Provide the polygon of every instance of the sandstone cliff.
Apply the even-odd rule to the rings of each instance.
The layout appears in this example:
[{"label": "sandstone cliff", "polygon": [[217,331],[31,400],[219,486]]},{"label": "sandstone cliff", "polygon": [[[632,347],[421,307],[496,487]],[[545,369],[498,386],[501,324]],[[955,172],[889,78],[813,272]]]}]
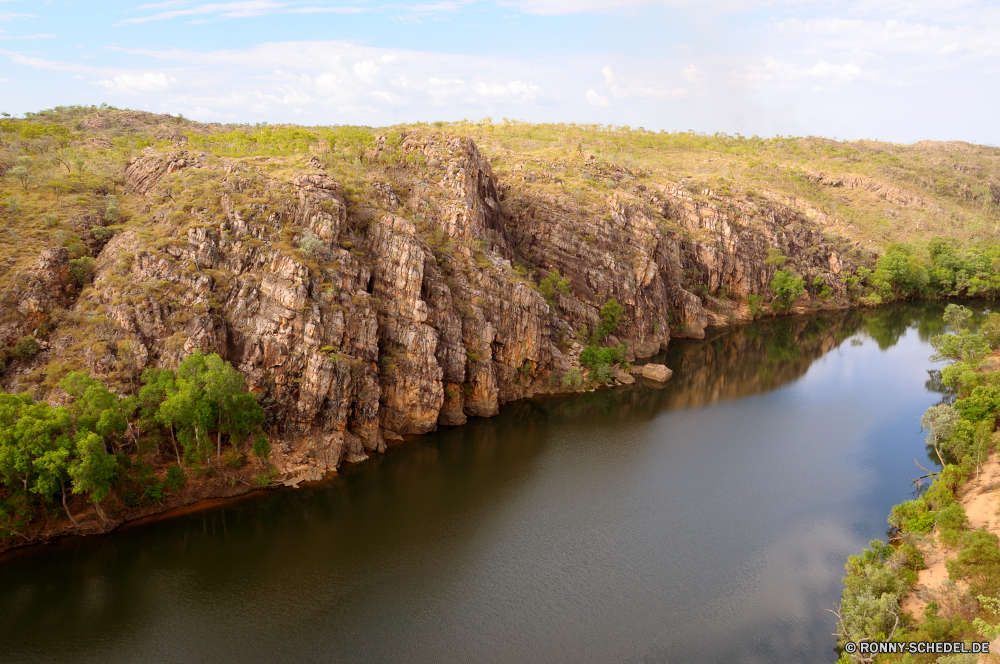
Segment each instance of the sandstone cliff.
[{"label": "sandstone cliff", "polygon": [[[840,272],[852,270],[859,256],[845,239],[831,236],[805,211],[765,196],[698,196],[667,179],[646,178],[608,193],[591,192],[575,197],[544,194],[530,184],[536,177],[519,168],[499,178],[472,139],[423,128],[399,135],[398,147],[380,139],[367,159],[377,164],[380,152],[393,148],[400,157],[392,167],[369,171],[363,182],[344,187],[319,158],[228,158],[181,147],[150,149],[128,162],[122,192],[133,214],[113,238],[90,251],[97,257],[91,283],[81,290],[71,277],[66,249],[51,249],[12,276],[1,297],[5,311],[0,333],[8,343],[27,333],[43,338],[43,352],[6,373],[7,388],[31,383],[57,401],[59,372],[79,365],[132,389],[145,366],[172,366],[193,349],[220,353],[242,372],[267,409],[275,465],[290,476],[311,476],[385,450],[387,442],[497,413],[501,404],[535,394],[580,390],[561,378],[578,364],[582,328],[595,329],[601,306],[614,297],[624,308],[623,321],[605,342],[626,345],[630,359],[650,356],[665,348],[671,337],[703,337],[706,326],[748,319],[747,297],[764,294],[775,269],[765,259],[776,248],[810,284],[818,276],[833,292],[821,302],[804,295],[798,310],[845,306]],[[568,293],[556,292],[548,303],[537,284],[556,269],[569,280]],[[590,159],[583,168],[595,178],[615,176]]]}]

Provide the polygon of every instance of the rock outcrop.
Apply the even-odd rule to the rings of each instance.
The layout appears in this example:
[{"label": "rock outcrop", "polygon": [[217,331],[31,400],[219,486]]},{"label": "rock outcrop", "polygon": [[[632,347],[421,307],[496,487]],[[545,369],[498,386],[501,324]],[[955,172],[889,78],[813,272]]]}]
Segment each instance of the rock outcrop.
[{"label": "rock outcrop", "polygon": [[[49,361],[80,360],[81,347],[73,327],[101,325],[100,344],[89,344],[82,360],[96,374],[114,372],[132,382],[146,366],[172,366],[191,351],[218,352],[247,376],[248,384],[266,406],[276,464],[290,477],[309,477],[384,450],[388,441],[496,414],[503,403],[531,395],[582,389],[566,373],[578,370],[583,332],[599,327],[601,306],[613,297],[624,307],[622,321],[604,343],[625,345],[629,359],[650,356],[665,348],[671,337],[703,337],[706,326],[748,318],[747,298],[764,293],[775,268],[766,261],[769,250],[778,249],[810,283],[818,276],[834,292],[822,306],[835,307],[844,288],[834,274],[850,265],[836,241],[804,214],[771,200],[696,195],[669,181],[604,196],[599,213],[573,199],[539,195],[524,185],[532,175],[519,169],[500,180],[472,140],[426,131],[403,137],[398,168],[371,178],[369,203],[354,201],[316,157],[296,164],[260,159],[224,159],[191,150],[146,153],[128,165],[124,188],[146,215],[102,246],[92,282],[74,304],[65,249],[47,251],[3,296],[21,316],[7,319],[0,331],[8,340],[35,328],[58,306],[72,309],[53,332]],[[545,299],[537,284],[557,270],[569,282]],[[381,140],[370,159],[388,147]],[[607,177],[627,177],[623,168]]]}]

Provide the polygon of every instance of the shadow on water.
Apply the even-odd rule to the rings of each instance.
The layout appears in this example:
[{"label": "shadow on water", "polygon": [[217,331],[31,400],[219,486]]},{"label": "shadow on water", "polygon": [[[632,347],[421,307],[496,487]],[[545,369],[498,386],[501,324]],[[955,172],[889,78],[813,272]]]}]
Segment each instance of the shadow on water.
[{"label": "shadow on water", "polygon": [[[919,431],[892,434],[942,395],[933,375],[924,390],[907,375],[882,423],[861,411],[894,380],[885,374],[929,356],[928,338],[940,332],[943,303],[918,304],[775,319],[710,333],[705,339],[676,341],[658,359],[674,369],[674,378],[662,389],[640,385],[567,397],[532,399],[506,405],[499,416],[427,435],[303,489],[259,493],[219,506],[128,528],[106,537],[70,540],[0,559],[0,662],[387,661],[693,661],[703,657],[757,661],[828,661],[832,644],[827,616],[818,608],[835,602],[845,552],[883,529],[888,506],[907,497],[899,449],[922,449]],[[774,542],[810,542],[786,563]],[[823,483],[839,467],[857,469],[847,479]],[[822,434],[811,435],[812,422],[826,422]]]}]

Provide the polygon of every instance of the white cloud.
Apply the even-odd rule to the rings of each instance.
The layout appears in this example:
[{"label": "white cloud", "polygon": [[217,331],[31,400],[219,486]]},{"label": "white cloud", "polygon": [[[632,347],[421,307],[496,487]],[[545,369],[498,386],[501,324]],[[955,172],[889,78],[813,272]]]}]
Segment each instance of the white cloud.
[{"label": "white cloud", "polygon": [[370,11],[362,7],[338,7],[298,6],[289,3],[275,2],[271,0],[241,0],[230,2],[200,4],[190,8],[187,2],[167,2],[141,6],[136,9],[168,9],[170,10],[140,17],[123,19],[120,24],[136,24],[196,16],[209,16],[219,19],[254,18],[274,14],[305,14],[328,13],[353,14]]},{"label": "white cloud", "polygon": [[507,98],[519,99],[523,101],[529,101],[535,99],[541,88],[535,84],[527,83],[517,80],[509,83],[505,85],[501,84],[491,84],[483,82],[478,83],[475,89],[478,94],[483,97],[496,98],[500,99]]},{"label": "white cloud", "polygon": [[353,72],[355,76],[366,83],[374,83],[374,78],[381,70],[371,61],[366,61],[364,62],[356,62],[353,66]]},{"label": "white cloud", "polygon": [[593,90],[588,90],[585,94],[586,101],[592,106],[596,108],[601,108],[609,106],[609,99],[605,96],[599,94]]},{"label": "white cloud", "polygon": [[147,72],[143,74],[120,74],[109,80],[96,81],[97,84],[114,91],[125,94],[135,94],[164,91],[177,81],[161,72]]},{"label": "white cloud", "polygon": [[17,13],[7,12],[0,12],[0,21],[7,21],[20,18],[36,18],[36,16],[32,14]]}]

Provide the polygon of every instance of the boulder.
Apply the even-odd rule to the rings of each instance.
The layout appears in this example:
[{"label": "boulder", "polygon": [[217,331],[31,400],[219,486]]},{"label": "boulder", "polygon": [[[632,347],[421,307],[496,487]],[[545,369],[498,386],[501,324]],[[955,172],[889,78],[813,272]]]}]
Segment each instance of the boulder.
[{"label": "boulder", "polygon": [[642,376],[647,379],[662,383],[668,381],[672,376],[672,370],[663,365],[657,364],[647,364],[642,366]]},{"label": "boulder", "polygon": [[631,374],[624,372],[619,366],[614,366],[611,370],[612,376],[620,383],[629,385],[635,383],[635,379]]}]

